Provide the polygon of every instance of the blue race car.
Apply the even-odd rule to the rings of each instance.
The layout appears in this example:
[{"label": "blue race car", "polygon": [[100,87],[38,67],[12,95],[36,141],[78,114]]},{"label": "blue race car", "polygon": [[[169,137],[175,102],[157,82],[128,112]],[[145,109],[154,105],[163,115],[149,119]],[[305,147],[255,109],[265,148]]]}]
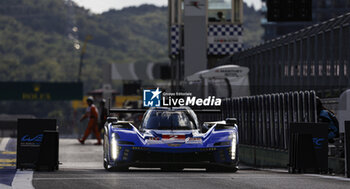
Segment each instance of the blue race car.
[{"label": "blue race car", "polygon": [[[238,130],[235,119],[229,118],[224,121],[212,122],[205,122],[201,127],[194,111],[187,107],[172,108],[150,108],[144,114],[143,119],[139,128],[135,127],[132,122],[126,121],[118,121],[117,118],[110,117],[106,123],[104,129],[104,168],[109,171],[124,171],[129,169],[129,167],[160,168],[164,170],[181,170],[185,168],[206,168],[207,171],[221,171],[236,172],[238,164]],[[113,111],[118,113],[118,110]]]}]

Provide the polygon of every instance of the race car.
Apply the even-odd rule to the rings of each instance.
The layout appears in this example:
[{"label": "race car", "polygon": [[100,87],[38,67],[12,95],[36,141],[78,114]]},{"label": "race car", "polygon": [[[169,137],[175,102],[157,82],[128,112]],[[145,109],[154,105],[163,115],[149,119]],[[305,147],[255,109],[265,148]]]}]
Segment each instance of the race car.
[{"label": "race car", "polygon": [[[109,171],[127,171],[129,167],[158,168],[165,170],[177,171],[186,168],[206,168],[207,171],[215,171],[236,172],[238,168],[238,145],[238,128],[234,118],[229,118],[223,121],[213,122],[206,122],[200,126],[195,112],[188,107],[180,107],[162,108],[150,108],[144,114],[140,127],[138,128],[128,121],[120,121],[115,117],[109,117],[104,128],[104,143],[103,147],[104,151],[104,168]],[[115,113],[122,110],[109,110]],[[205,111],[201,110],[202,114]]]}]

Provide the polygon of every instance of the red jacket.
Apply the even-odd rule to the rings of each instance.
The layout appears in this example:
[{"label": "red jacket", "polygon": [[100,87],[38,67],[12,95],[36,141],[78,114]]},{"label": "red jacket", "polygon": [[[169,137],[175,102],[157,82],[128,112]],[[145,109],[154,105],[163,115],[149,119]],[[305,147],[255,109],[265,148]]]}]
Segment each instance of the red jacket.
[{"label": "red jacket", "polygon": [[89,126],[91,124],[97,124],[98,116],[98,110],[94,104],[91,105],[91,106],[86,109],[86,112],[82,118],[82,119],[89,118],[89,124],[88,122]]}]

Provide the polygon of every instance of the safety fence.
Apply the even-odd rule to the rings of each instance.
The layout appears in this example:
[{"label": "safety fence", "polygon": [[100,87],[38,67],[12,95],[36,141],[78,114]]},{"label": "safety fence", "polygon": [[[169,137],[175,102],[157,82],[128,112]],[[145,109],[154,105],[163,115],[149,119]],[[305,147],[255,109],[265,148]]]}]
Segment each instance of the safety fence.
[{"label": "safety fence", "polygon": [[223,120],[221,107],[208,107],[202,106],[200,107],[192,107],[193,109],[202,110],[200,109],[211,110],[218,110],[218,112],[203,113],[195,111],[198,119],[200,123],[198,124],[202,125],[205,122],[219,121]]},{"label": "safety fence", "polygon": [[223,60],[220,64],[224,65],[229,64],[244,66],[250,69],[249,76],[251,89],[251,93],[255,95],[281,92],[305,90],[315,90],[320,97],[325,98],[338,96],[343,91],[350,86],[350,13],[349,13],[318,24],[308,27],[301,30],[266,42],[257,46],[235,54]]},{"label": "safety fence", "polygon": [[313,123],[317,122],[316,94],[315,91],[307,91],[303,92],[293,92],[270,94],[244,97],[230,98],[223,100],[222,109],[222,114],[223,118],[237,118],[239,130],[240,143],[249,145],[272,148],[286,150],[288,149],[289,139],[289,123],[294,122],[313,122]]}]

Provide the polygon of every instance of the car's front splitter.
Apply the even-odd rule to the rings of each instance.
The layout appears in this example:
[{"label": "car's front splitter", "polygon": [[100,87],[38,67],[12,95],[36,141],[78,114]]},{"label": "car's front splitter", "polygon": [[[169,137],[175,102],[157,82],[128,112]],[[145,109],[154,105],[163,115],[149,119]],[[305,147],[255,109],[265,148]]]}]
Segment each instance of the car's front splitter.
[{"label": "car's front splitter", "polygon": [[118,158],[116,161],[110,161],[111,166],[120,166],[147,167],[158,167],[171,166],[191,168],[205,168],[213,166],[228,167],[232,167],[237,166],[237,160],[231,160],[231,154],[230,147],[208,148],[203,148],[185,149],[185,153],[182,149],[171,150],[169,153],[169,149],[150,148],[142,147],[120,147]]}]

